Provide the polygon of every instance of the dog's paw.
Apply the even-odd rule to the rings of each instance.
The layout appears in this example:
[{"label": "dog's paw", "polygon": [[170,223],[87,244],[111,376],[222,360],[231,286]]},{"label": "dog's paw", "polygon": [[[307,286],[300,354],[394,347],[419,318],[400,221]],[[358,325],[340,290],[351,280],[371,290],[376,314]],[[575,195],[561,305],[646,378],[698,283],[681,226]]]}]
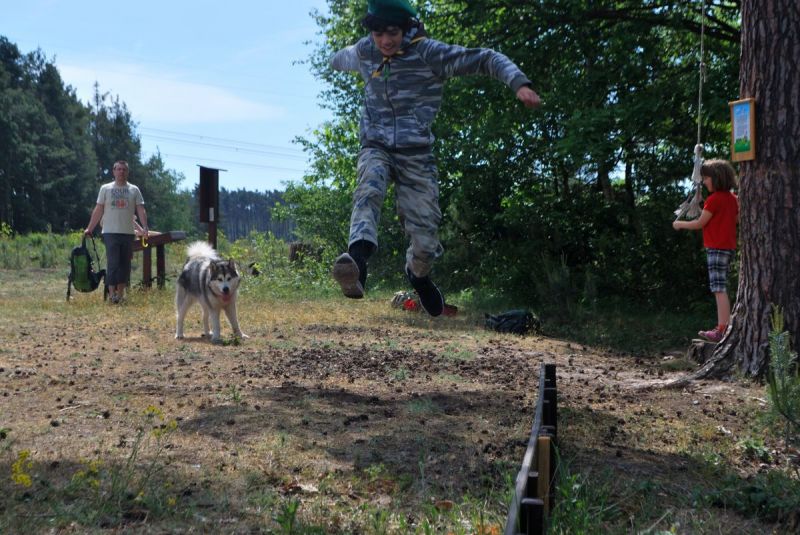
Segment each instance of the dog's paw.
[{"label": "dog's paw", "polygon": [[235,334],[235,336],[241,339],[247,339],[251,337],[241,332]]},{"label": "dog's paw", "polygon": [[215,345],[222,345],[223,343],[223,342],[222,338],[211,338],[211,343]]},{"label": "dog's paw", "polygon": [[184,337],[184,335],[182,334],[176,334],[175,337],[175,339],[183,339]]}]

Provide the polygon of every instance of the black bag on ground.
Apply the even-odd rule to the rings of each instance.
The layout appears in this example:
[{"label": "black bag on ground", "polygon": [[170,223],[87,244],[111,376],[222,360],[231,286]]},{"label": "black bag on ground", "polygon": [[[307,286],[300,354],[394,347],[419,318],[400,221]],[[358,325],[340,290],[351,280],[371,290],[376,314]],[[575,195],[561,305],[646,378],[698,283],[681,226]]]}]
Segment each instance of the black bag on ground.
[{"label": "black bag on ground", "polygon": [[[100,285],[105,276],[105,269],[94,270],[94,262],[86,244],[86,238],[84,235],[81,245],[73,248],[70,255],[70,272],[68,278],[67,299],[70,299],[70,290],[73,286],[78,292],[91,292],[97,289]],[[92,243],[99,267],[99,258],[93,236]]]},{"label": "black bag on ground", "polygon": [[495,315],[485,314],[485,328],[504,333],[510,333],[522,335],[539,331],[541,326],[540,320],[530,311],[523,309],[515,309]]}]

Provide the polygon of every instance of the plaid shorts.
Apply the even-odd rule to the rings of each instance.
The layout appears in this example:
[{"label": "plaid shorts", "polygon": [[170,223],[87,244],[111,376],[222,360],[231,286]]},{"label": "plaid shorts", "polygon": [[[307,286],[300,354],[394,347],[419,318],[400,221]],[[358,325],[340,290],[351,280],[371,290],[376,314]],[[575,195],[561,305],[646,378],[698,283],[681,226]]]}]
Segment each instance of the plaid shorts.
[{"label": "plaid shorts", "polygon": [[707,248],[707,261],[709,277],[709,288],[712,293],[727,291],[727,275],[730,268],[730,264],[735,252],[734,250],[726,249],[719,249]]}]

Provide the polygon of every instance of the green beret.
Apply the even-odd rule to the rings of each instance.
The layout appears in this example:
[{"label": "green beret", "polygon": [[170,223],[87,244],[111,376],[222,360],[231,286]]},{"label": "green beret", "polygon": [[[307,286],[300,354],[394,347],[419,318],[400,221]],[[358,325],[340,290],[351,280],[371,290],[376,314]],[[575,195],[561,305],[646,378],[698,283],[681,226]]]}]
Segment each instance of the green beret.
[{"label": "green beret", "polygon": [[416,10],[411,6],[407,0],[368,0],[368,14],[386,21],[387,23],[401,25],[405,23],[409,18],[413,18],[417,16]]}]

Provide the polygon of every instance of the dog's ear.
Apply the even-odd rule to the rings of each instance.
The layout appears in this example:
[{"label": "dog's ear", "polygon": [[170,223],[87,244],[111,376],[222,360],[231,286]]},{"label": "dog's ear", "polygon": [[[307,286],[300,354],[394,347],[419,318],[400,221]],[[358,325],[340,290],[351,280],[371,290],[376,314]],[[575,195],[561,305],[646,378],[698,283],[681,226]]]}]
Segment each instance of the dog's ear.
[{"label": "dog's ear", "polygon": [[230,258],[228,261],[228,266],[232,271],[236,271],[236,266],[235,262],[233,258]]}]

